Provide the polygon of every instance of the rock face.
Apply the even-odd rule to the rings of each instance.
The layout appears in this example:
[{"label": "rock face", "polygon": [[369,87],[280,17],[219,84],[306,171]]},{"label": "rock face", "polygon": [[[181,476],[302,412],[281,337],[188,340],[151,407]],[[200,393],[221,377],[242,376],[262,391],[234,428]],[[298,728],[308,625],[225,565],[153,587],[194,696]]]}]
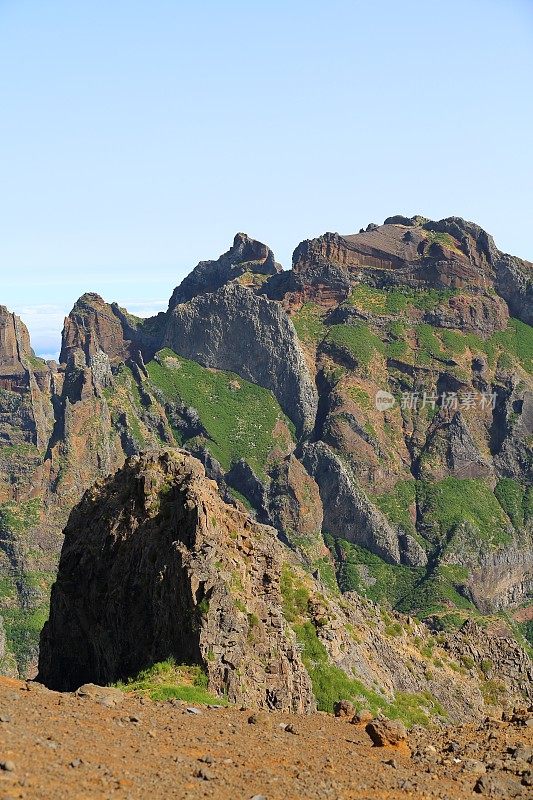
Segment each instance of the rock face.
[{"label": "rock face", "polygon": [[[397,564],[401,562],[400,541],[397,533],[388,522],[385,516],[378,511],[358,488],[349,472],[326,444],[319,442],[306,447],[303,458],[304,465],[317,482],[319,487],[324,510],[324,526],[327,531],[334,531],[336,536],[363,546],[378,554],[385,560]],[[421,550],[415,563],[426,563],[425,554]]]},{"label": "rock face", "polygon": [[292,324],[277,304],[255,294],[243,286],[230,284],[212,293],[195,298],[189,303],[177,306],[170,314],[163,344],[181,355],[195,360],[206,366],[236,372],[251,381],[272,390],[286,414],[292,419],[299,433],[307,433],[313,428],[317,404],[317,394]]},{"label": "rock face", "polygon": [[487,679],[498,682],[502,675],[506,675],[506,682],[515,690],[520,687],[530,701],[533,699],[533,671],[531,661],[504,628],[499,630],[494,625],[488,633],[482,630],[478,624],[469,619],[458,632],[446,642],[446,650],[464,663],[469,664],[481,664]]},{"label": "rock face", "polygon": [[213,292],[232,281],[239,281],[248,286],[261,285],[265,278],[280,273],[281,267],[275,261],[274,255],[268,247],[243,233],[237,233],[234,239],[233,246],[217,260],[200,262],[197,266],[182,282],[175,290],[169,302],[169,310],[174,309],[176,305],[188,302],[198,295]]},{"label": "rock face", "polygon": [[117,475],[91,489],[69,518],[56,582],[52,591],[50,619],[43,630],[38,678],[54,689],[71,690],[86,682],[108,683],[135,673],[147,665],[173,656],[179,663],[202,664],[208,671],[210,688],[233,701],[301,713],[313,707],[310,682],[299,656],[294,635],[282,617],[280,586],[282,548],[273,530],[257,524],[221,501],[215,485],[206,479],[202,465],[185,452],[177,450],[131,458]]},{"label": "rock face", "polygon": [[88,293],[79,298],[65,322],[60,359],[61,363],[67,364],[73,359],[78,361],[81,354],[85,356],[85,365],[93,367],[96,373],[101,370],[100,363],[106,360],[111,364],[116,365],[137,357],[141,350],[146,355],[156,352],[155,338],[143,330],[143,321],[128,314],[116,304],[107,304],[98,294]]},{"label": "rock face", "polygon": [[14,376],[25,372],[24,362],[31,356],[31,351],[29,334],[27,328],[15,314],[10,313],[5,306],[0,306],[0,363],[3,373],[8,374],[12,372]]}]

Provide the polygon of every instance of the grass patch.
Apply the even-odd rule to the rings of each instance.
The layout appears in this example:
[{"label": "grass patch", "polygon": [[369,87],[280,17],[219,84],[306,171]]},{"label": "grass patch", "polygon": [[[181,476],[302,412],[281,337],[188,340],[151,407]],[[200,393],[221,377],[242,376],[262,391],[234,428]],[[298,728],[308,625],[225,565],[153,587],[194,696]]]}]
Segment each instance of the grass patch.
[{"label": "grass patch", "polygon": [[166,400],[174,401],[178,400],[196,409],[207,435],[204,443],[226,471],[239,459],[244,458],[257,475],[264,478],[269,456],[276,447],[285,452],[294,436],[294,426],[284,415],[278,403],[270,391],[245,380],[233,373],[208,369],[193,361],[178,356],[169,349],[160,351],[147,366],[150,380]]},{"label": "grass patch", "polygon": [[440,339],[447,355],[453,356],[462,355],[468,350],[474,353],[484,353],[487,357],[489,365],[493,367],[497,364],[499,368],[511,369],[517,361],[528,373],[533,374],[533,327],[519,320],[511,318],[506,329],[502,331],[496,331],[486,341],[471,333],[465,333],[455,330],[445,330],[439,331]]},{"label": "grass patch", "polygon": [[337,575],[338,584],[342,592],[355,591],[378,603],[385,603],[394,608],[405,605],[412,607],[414,600],[415,588],[418,582],[423,579],[426,571],[422,568],[411,568],[401,565],[390,565],[365,548],[342,539],[333,539],[327,536],[326,540],[336,557]]},{"label": "grass patch", "polygon": [[349,396],[358,406],[364,410],[369,410],[373,407],[368,394],[363,388],[356,386],[347,388],[347,392]]},{"label": "grass patch", "polygon": [[0,531],[8,531],[21,533],[38,524],[41,510],[41,500],[38,498],[16,502],[11,501],[0,505]]},{"label": "grass patch", "polygon": [[442,358],[444,355],[441,342],[436,334],[436,330],[433,326],[423,323],[416,326],[415,330],[418,344],[417,357],[420,363],[427,364],[434,358]]},{"label": "grass patch", "polygon": [[375,504],[388,518],[392,523],[399,526],[406,532],[416,535],[416,529],[409,512],[409,508],[416,502],[416,481],[413,479],[398,481],[391,492],[376,495],[371,498]]},{"label": "grass patch", "polygon": [[332,326],[329,330],[327,341],[347,352],[356,360],[359,365],[367,367],[376,353],[385,353],[385,346],[381,340],[367,325],[361,324],[341,324]]},{"label": "grass patch", "polygon": [[293,324],[300,340],[305,344],[315,345],[324,338],[327,330],[322,321],[323,315],[323,309],[314,303],[308,302],[303,305],[291,318]]},{"label": "grass patch", "polygon": [[347,301],[348,305],[377,314],[398,315],[404,313],[410,306],[423,310],[432,310],[447,301],[452,295],[456,294],[456,290],[447,290],[425,289],[416,290],[408,287],[393,287],[386,289],[378,289],[361,283],[353,289]]},{"label": "grass patch", "polygon": [[120,681],[113,685],[127,692],[135,692],[147,696],[156,701],[175,699],[197,704],[220,704],[227,705],[227,701],[210,694],[207,690],[208,680],[207,676],[200,666],[178,665],[172,657],[162,662],[159,662],[139,672],[136,676],[124,681]]},{"label": "grass patch", "polygon": [[431,243],[438,244],[460,255],[464,256],[463,252],[460,248],[459,242],[449,234],[445,232],[441,232],[424,229],[424,234],[427,240]]},{"label": "grass patch", "polygon": [[339,589],[334,566],[330,557],[324,556],[313,561],[312,568],[313,571],[318,571],[320,579],[322,582],[329,590],[332,594],[339,594]]},{"label": "grass patch", "polygon": [[531,489],[528,490],[515,480],[510,478],[504,478],[499,480],[495,488],[494,493],[503,510],[511,520],[513,524],[516,528],[521,528],[529,518],[531,513],[530,504]]},{"label": "grass patch", "polygon": [[468,523],[475,535],[477,541],[496,546],[508,543],[512,537],[509,531],[509,521],[500,504],[484,479],[460,479],[453,477],[448,477],[440,481],[433,483],[422,481],[417,482],[417,496],[419,508],[423,515],[425,525],[432,529],[434,539],[444,542],[461,524]]},{"label": "grass patch", "polygon": [[326,541],[335,558],[338,584],[342,592],[355,591],[377,603],[386,605],[404,613],[411,613],[421,618],[443,611],[453,603],[458,609],[471,610],[474,606],[459,591],[468,575],[467,570],[456,565],[438,566],[432,569],[424,567],[411,567],[389,564],[365,548],[344,540],[326,536]]},{"label": "grass patch", "polygon": [[31,610],[23,610],[19,608],[3,608],[2,615],[8,648],[14,655],[20,674],[24,674],[33,658],[37,655],[41,630],[48,618],[49,610],[48,599]]},{"label": "grass patch", "polygon": [[308,616],[308,604],[310,597],[309,592],[287,564],[283,564],[280,581],[280,588],[282,596],[282,604],[283,614],[286,620],[292,624],[300,618]]}]

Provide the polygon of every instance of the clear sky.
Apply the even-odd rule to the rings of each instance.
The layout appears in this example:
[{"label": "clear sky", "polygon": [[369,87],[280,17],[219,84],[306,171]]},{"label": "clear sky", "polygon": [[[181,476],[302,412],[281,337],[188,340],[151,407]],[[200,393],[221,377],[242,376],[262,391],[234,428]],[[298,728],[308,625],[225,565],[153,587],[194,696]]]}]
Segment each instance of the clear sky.
[{"label": "clear sky", "polygon": [[434,219],[455,214],[476,221],[491,232],[502,249],[533,260],[533,0],[218,0],[0,0],[0,302],[21,314],[31,330],[37,353],[57,353],[62,319],[80,293],[91,289],[141,315],[163,309],[174,286],[200,259],[215,258],[228,247],[239,229],[269,244],[286,267],[297,242],[329,230],[349,233],[394,213],[421,213]]}]

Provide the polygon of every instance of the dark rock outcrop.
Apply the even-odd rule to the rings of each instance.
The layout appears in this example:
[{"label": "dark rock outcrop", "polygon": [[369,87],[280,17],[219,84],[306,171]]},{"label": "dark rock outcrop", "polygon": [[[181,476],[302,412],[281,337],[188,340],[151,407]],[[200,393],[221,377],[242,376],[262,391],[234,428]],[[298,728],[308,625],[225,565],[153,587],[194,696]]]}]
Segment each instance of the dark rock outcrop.
[{"label": "dark rock outcrop", "polygon": [[38,679],[53,689],[72,690],[86,682],[107,683],[132,674],[147,665],[172,656],[180,663],[201,664],[208,672],[210,689],[235,701],[288,711],[306,711],[313,707],[311,685],[296,648],[295,637],[282,616],[279,581],[284,549],[271,529],[253,522],[246,515],[222,502],[213,483],[207,480],[201,464],[184,451],[174,450],[130,459],[119,473],[89,490],[68,520],[57,580],[52,591],[50,619],[42,632]]},{"label": "dark rock outcrop", "polygon": [[317,394],[293,326],[278,304],[258,296],[246,288],[232,283],[212,293],[194,298],[191,302],[176,306],[169,316],[163,344],[180,355],[197,361],[206,366],[235,372],[243,377],[272,391],[286,414],[294,423],[300,434],[309,432],[314,424],[317,405]]},{"label": "dark rock outcrop", "polygon": [[199,263],[174,291],[169,303],[169,310],[173,309],[176,305],[190,301],[198,295],[213,292],[230,282],[237,280],[248,274],[249,279],[246,284],[252,284],[260,276],[264,278],[275,275],[281,271],[280,265],[276,263],[273,252],[267,246],[255,240],[243,233],[237,233],[231,248],[216,260],[204,261]]},{"label": "dark rock outcrop", "polygon": [[[367,498],[355,482],[349,470],[325,443],[318,442],[306,446],[302,458],[303,464],[318,484],[324,511],[324,529],[334,536],[338,536],[367,548],[389,562],[399,564],[403,560],[401,548],[402,539],[386,518]],[[405,549],[410,565],[424,565],[427,559],[423,550],[415,541],[408,537]]]},{"label": "dark rock outcrop", "polygon": [[[177,662],[201,666],[207,674],[210,692],[223,693],[232,701],[266,709],[308,712],[329,688],[316,679],[307,650],[302,631],[318,655],[322,675],[336,679],[342,670],[346,676],[343,687],[350,689],[352,676],[358,676],[354,688],[373,685],[371,693],[387,709],[401,691],[416,703],[421,691],[428,706],[439,700],[452,720],[480,719],[484,708],[477,671],[465,677],[441,663],[430,677],[424,650],[432,640],[426,627],[395,613],[393,639],[388,626],[394,621],[358,595],[347,594],[342,598],[313,576],[282,545],[271,528],[255,523],[249,516],[224,503],[198,461],[182,450],[175,449],[131,458],[114,476],[96,483],[73,511],[67,525],[57,579],[52,592],[50,618],[42,631],[38,679],[52,689],[71,690],[88,683],[103,684],[132,675],[155,662],[173,657]],[[498,662],[502,667],[502,698],[512,699],[521,689],[521,679],[531,677],[531,661],[509,642]],[[482,629],[476,629],[472,663],[493,652]],[[441,646],[461,655],[469,637],[443,637]]]},{"label": "dark rock outcrop", "polygon": [[21,375],[25,373],[27,360],[32,354],[28,330],[19,317],[12,313],[4,306],[0,306],[0,376],[9,375]]},{"label": "dark rock outcrop", "polygon": [[97,373],[107,369],[102,362],[114,365],[133,359],[137,359],[140,352],[144,352],[146,357],[150,357],[157,349],[159,317],[150,320],[150,330],[143,320],[130,315],[115,303],[111,304],[107,303],[96,293],[88,293],[79,298],[66,320],[63,332],[60,362],[64,364],[75,363],[93,367]]}]

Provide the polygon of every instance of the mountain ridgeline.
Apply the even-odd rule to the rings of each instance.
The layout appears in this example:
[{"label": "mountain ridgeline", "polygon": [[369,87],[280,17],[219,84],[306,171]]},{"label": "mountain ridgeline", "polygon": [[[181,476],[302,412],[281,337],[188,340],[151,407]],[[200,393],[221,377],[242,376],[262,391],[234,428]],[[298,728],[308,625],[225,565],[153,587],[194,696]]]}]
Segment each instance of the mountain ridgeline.
[{"label": "mountain ridgeline", "polygon": [[[39,633],[48,614],[48,600],[69,515],[95,480],[116,473],[130,456],[180,447],[198,459],[232,513],[250,513],[261,530],[275,529],[277,557],[295,565],[292,579],[281,571],[277,579],[286,596],[297,596],[299,582],[313,581],[314,617],[292,618],[301,636],[316,636],[319,596],[331,598],[341,616],[344,599],[387,616],[383,628],[393,630],[396,611],[424,620],[435,635],[462,637],[467,626],[517,640],[526,650],[532,641],[533,531],[533,264],[500,252],[486,231],[459,218],[433,221],[396,216],[353,235],[328,234],[301,243],[294,252],[292,270],[282,270],[268,246],[238,233],[230,250],[215,261],[201,262],[173,292],[167,312],[143,320],[93,294],[82,295],[65,321],[59,365],[35,357],[23,322],[0,306],[0,564],[4,649],[1,669],[9,674],[33,674],[36,665]],[[303,708],[313,705],[305,672],[296,654],[297,678],[284,688],[285,706]],[[338,652],[335,669],[347,668]]]}]

